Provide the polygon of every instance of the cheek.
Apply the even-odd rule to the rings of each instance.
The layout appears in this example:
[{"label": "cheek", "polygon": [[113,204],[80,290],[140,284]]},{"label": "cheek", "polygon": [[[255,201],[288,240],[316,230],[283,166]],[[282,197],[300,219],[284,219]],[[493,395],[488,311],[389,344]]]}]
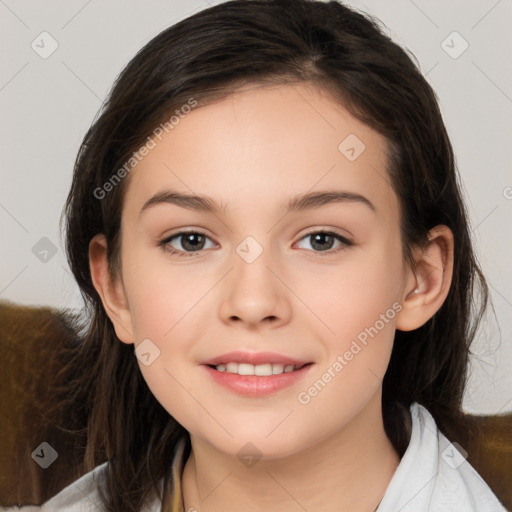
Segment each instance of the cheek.
[{"label": "cheek", "polygon": [[205,412],[200,404],[208,404],[211,398],[203,394],[204,385],[197,381],[198,375],[190,355],[191,348],[204,329],[204,322],[198,321],[198,316],[203,314],[203,303],[201,299],[213,284],[203,278],[201,283],[189,275],[183,266],[179,269],[154,261],[143,269],[140,264],[145,256],[133,253],[125,259],[126,282],[125,286],[128,297],[134,330],[136,347],[144,340],[150,339],[153,352],[150,365],[146,365],[139,359],[139,367],[143,377],[155,398],[175,419],[190,431],[194,430],[195,421]]},{"label": "cheek", "polygon": [[147,338],[163,339],[171,335],[177,325],[199,306],[201,298],[213,284],[205,277],[204,273],[190,272],[186,265],[180,266],[167,261],[164,253],[158,249],[144,249],[134,248],[133,252],[127,249],[123,262],[123,279],[126,293],[128,298],[136,340]]},{"label": "cheek", "polygon": [[392,337],[393,321],[386,322],[384,328],[380,320],[382,315],[386,315],[386,320],[393,319],[400,305],[396,303],[400,296],[401,286],[404,276],[400,248],[394,244],[381,241],[370,246],[347,253],[347,257],[338,265],[322,268],[322,272],[315,272],[314,276],[304,268],[300,274],[300,289],[305,301],[310,308],[326,325],[325,333],[342,346],[346,341],[355,338],[361,332],[377,323],[384,336]]},{"label": "cheek", "polygon": [[[323,338],[325,357],[314,376],[302,387],[297,398],[299,417],[315,418],[323,422],[326,433],[333,432],[356,416],[362,409],[380,390],[392,350],[395,330],[395,316],[402,306],[398,301],[402,271],[399,255],[382,250],[379,255],[374,251],[368,260],[362,255],[340,271],[334,284],[332,275],[321,282],[330,291],[313,306],[324,313],[322,317],[333,332]],[[297,429],[310,429],[313,436],[316,424],[304,422],[301,426],[296,425]]]}]

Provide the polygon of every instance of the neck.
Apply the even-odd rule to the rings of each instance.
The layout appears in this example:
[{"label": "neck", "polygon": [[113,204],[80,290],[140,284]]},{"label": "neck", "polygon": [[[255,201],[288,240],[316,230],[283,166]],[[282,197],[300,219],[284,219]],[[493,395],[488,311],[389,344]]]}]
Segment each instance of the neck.
[{"label": "neck", "polygon": [[184,510],[216,512],[228,512],[241,510],[275,512],[285,510],[321,510],[325,512],[374,512],[381,500],[399,462],[399,457],[385,433],[382,418],[379,393],[350,423],[330,437],[306,449],[284,458],[268,460],[262,459],[250,468],[244,467],[237,458],[228,457],[203,441],[191,438],[192,451],[183,471],[182,486]]}]

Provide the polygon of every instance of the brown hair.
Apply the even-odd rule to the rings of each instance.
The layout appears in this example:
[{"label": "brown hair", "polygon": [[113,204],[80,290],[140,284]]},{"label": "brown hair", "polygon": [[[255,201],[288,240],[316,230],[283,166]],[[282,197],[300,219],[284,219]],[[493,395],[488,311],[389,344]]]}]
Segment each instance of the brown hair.
[{"label": "brown hair", "polygon": [[[193,97],[200,105],[222,98],[244,84],[258,83],[279,84],[308,81],[328,91],[355,116],[387,138],[389,149],[389,176],[400,201],[404,258],[410,258],[410,247],[425,243],[428,230],[439,224],[446,224],[454,234],[455,249],[453,281],[446,301],[432,319],[412,332],[397,332],[390,362],[383,384],[383,414],[386,432],[400,455],[408,446],[408,408],[414,401],[423,404],[431,413],[442,431],[461,442],[465,429],[461,403],[465,385],[470,344],[487,302],[487,287],[474,255],[452,149],[434,93],[408,54],[381,31],[378,22],[335,1],[292,0],[234,0],[200,11],[158,34],[130,62],[117,79],[100,114],[86,134],[76,160],[72,184],[65,210],[68,260],[87,305],[89,322],[82,343],[73,349],[71,364],[65,369],[67,403],[82,410],[89,420],[82,434],[87,443],[83,470],[89,470],[106,459],[109,463],[105,502],[107,511],[139,511],[156,484],[164,477],[162,511],[169,498],[170,464],[178,439],[185,437],[190,451],[188,432],[170,416],[154,398],[141,375],[132,347],[119,341],[91,281],[87,249],[93,235],[105,233],[112,273],[118,272],[120,224],[124,194],[128,180],[122,180],[100,200],[94,193],[120,169],[158,125]],[[480,303],[473,298],[474,285],[480,284]]]}]

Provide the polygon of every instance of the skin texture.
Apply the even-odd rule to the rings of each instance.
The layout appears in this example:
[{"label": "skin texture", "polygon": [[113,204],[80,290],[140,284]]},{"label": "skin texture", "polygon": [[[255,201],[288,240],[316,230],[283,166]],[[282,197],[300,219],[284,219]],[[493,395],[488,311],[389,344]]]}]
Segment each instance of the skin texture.
[{"label": "skin texture", "polygon": [[[245,87],[222,101],[194,109],[151,151],[130,175],[122,214],[121,275],[113,278],[108,273],[105,238],[99,234],[90,243],[91,274],[121,342],[138,344],[149,338],[161,352],[150,366],[138,365],[157,401],[191,433],[192,451],[183,475],[184,505],[200,511],[310,510],[363,512],[375,510],[400,460],[382,428],[381,384],[390,358],[395,329],[412,330],[422,325],[439,309],[448,292],[452,274],[453,242],[450,230],[444,226],[433,228],[427,248],[414,250],[415,270],[404,262],[400,234],[400,207],[387,175],[386,142],[383,137],[350,115],[340,104],[312,84]],[[250,352],[270,351],[315,363],[304,380],[264,398],[242,397],[214,383],[200,363],[234,349]],[[400,310],[307,405],[297,398],[324,374],[364,329],[374,325],[393,305]],[[360,201],[345,201],[285,214],[286,201],[297,194],[337,189],[365,196],[375,209]],[[140,210],[153,195],[171,188],[183,193],[207,195],[220,204],[218,213],[198,212],[165,202]],[[166,245],[192,256],[179,258],[158,244],[185,229],[195,229],[206,235],[202,251],[187,250],[179,236]],[[337,147],[349,134],[355,134],[365,145],[364,151],[352,162]],[[250,235],[264,251],[249,264],[235,250]],[[253,467],[246,467],[236,454],[250,441],[263,457]],[[353,242],[350,246],[328,237],[318,249],[309,233],[330,230]]]}]

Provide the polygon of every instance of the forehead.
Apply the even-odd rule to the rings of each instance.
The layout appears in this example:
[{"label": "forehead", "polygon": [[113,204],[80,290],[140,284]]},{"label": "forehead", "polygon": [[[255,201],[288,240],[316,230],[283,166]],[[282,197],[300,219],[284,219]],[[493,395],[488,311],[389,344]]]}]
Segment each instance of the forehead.
[{"label": "forehead", "polygon": [[382,136],[354,117],[327,93],[311,84],[296,84],[246,87],[217,102],[195,108],[182,116],[169,132],[159,138],[153,138],[155,145],[131,173],[124,208],[139,211],[151,196],[168,188],[190,194],[206,194],[221,205],[226,212],[235,212],[255,201],[261,208],[280,209],[285,198],[311,191],[337,188],[369,197],[377,207],[396,208],[396,197],[389,183],[387,171],[387,143]]}]

